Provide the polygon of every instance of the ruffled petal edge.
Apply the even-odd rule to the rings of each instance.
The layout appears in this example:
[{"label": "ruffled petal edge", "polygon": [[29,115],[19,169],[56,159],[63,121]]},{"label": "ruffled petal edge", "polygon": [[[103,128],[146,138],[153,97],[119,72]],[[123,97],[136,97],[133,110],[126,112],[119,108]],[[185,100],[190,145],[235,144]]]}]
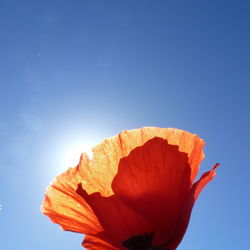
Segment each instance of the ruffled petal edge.
[{"label": "ruffled petal edge", "polygon": [[176,249],[177,247],[180,243],[187,229],[188,224],[191,216],[192,209],[199,195],[203,189],[216,175],[215,170],[220,164],[216,163],[213,168],[209,171],[205,172],[198,181],[194,183],[191,189],[187,199],[184,205],[184,207],[180,217],[176,226],[176,228],[168,244],[169,249]]}]

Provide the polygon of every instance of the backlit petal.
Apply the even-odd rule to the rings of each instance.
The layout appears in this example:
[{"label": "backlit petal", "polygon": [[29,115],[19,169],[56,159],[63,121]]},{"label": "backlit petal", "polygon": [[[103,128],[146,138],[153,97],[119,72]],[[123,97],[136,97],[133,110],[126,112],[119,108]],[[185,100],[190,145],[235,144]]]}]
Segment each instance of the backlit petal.
[{"label": "backlit petal", "polygon": [[83,200],[81,196],[76,193],[77,185],[84,179],[84,174],[81,168],[88,167],[89,160],[86,155],[83,154],[81,158],[80,165],[74,168],[70,168],[65,172],[57,177],[53,182],[48,188],[46,192],[45,199],[42,205],[41,210],[45,215],[49,216],[52,221],[60,225],[61,225],[62,229],[86,234],[92,233],[93,234],[102,231],[102,229],[99,223],[97,218],[93,212],[90,206]]},{"label": "backlit petal", "polygon": [[166,128],[146,127],[144,128],[124,131],[117,136],[105,140],[100,144],[93,148],[93,156],[91,164],[92,174],[90,179],[94,178],[98,183],[102,183],[102,186],[95,187],[91,188],[86,186],[85,189],[91,192],[100,192],[103,196],[108,196],[113,194],[111,186],[114,177],[118,171],[118,165],[121,158],[125,157],[135,148],[141,146],[149,140],[155,137],[159,137],[168,141],[169,145],[176,145],[179,147],[179,151],[187,154],[188,158],[188,162],[191,168],[190,180],[193,182],[197,174],[200,162],[204,159],[204,154],[202,150],[205,142],[197,136],[188,132],[182,130],[171,128]]},{"label": "backlit petal", "polygon": [[89,235],[86,235],[82,244],[83,247],[87,249],[94,250],[119,250],[119,248],[117,248],[111,245],[97,237]]},{"label": "backlit petal", "polygon": [[182,239],[186,231],[190,218],[192,210],[193,207],[199,195],[203,189],[215,176],[216,175],[215,170],[219,165],[218,162],[211,170],[203,174],[199,180],[195,183],[193,185],[191,190],[190,191],[182,211],[180,214],[180,217],[176,226],[176,230],[174,231],[173,236],[169,244],[170,249],[174,249],[178,246]]},{"label": "backlit petal", "polygon": [[143,145],[134,149],[129,155],[120,161],[118,173],[114,179],[112,187],[116,196],[123,200],[125,204],[148,220],[152,226],[151,231],[156,232],[154,241],[157,245],[162,243],[168,239],[172,233],[172,231],[176,224],[183,206],[192,184],[190,180],[191,169],[188,163],[188,158],[186,153],[180,152],[177,146],[168,144],[167,141],[161,138],[155,137],[147,142]]},{"label": "backlit petal", "polygon": [[[144,216],[128,207],[118,196],[114,195],[107,197],[101,196],[100,193],[95,193],[88,195],[86,191],[81,188],[80,184],[77,191],[93,210],[99,221],[104,231],[94,236],[98,237],[107,242],[120,249],[122,248],[122,242],[127,239],[133,235],[142,234],[151,230],[152,226],[144,217]],[[140,226],[134,226],[138,224]]]},{"label": "backlit petal", "polygon": [[100,144],[93,148],[93,156],[91,161],[84,153],[82,156],[78,166],[70,169],[56,178],[48,189],[42,207],[42,212],[50,217],[52,221],[59,224],[63,229],[86,234],[83,246],[89,249],[124,249],[122,242],[133,236],[154,232],[153,243],[158,245],[170,241],[172,249],[178,245],[186,229],[193,205],[201,190],[213,177],[213,170],[203,175],[199,181],[191,186],[198,172],[200,163],[204,157],[203,151],[204,141],[195,135],[179,129],[147,127],[139,129],[124,131],[116,136],[105,140]]}]

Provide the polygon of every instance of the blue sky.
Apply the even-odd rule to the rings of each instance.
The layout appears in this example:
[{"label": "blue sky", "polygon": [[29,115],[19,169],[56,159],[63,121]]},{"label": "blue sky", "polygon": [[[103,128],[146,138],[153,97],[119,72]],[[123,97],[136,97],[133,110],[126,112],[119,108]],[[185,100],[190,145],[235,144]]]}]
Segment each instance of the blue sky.
[{"label": "blue sky", "polygon": [[0,248],[4,250],[56,250],[81,249],[82,235],[62,231],[39,211],[46,187],[53,178],[72,164],[72,158],[77,162],[80,151],[124,130],[145,126],[176,127],[198,134],[206,141],[206,157],[201,166],[201,172],[208,170],[216,161],[221,163],[215,179],[204,190],[195,206],[187,233],[178,250],[222,250],[249,249],[250,199],[249,177],[250,101],[249,95],[250,91],[250,2],[246,0],[206,0],[159,0],[155,1],[143,0],[91,0],[59,1],[1,0],[0,6],[0,162],[0,203],[2,207],[0,214]]}]

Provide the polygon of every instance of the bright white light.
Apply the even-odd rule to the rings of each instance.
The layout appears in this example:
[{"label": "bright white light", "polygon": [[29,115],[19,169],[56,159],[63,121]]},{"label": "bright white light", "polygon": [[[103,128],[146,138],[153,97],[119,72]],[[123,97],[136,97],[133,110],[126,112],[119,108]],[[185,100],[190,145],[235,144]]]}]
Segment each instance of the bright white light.
[{"label": "bright white light", "polygon": [[59,170],[60,172],[65,170],[69,168],[69,167],[73,167],[77,166],[80,160],[81,154],[85,152],[89,157],[91,160],[92,156],[92,152],[91,148],[95,145],[86,141],[84,142],[71,141],[67,143],[66,142],[63,148],[61,145],[61,149],[59,151]]},{"label": "bright white light", "polygon": [[85,145],[84,144],[80,145],[79,143],[79,145],[75,144],[77,145],[72,145],[71,148],[69,148],[63,157],[64,160],[63,160],[65,164],[71,167],[73,167],[77,165],[79,163],[80,157],[83,152],[87,153],[87,154],[91,160],[92,155],[91,146]]}]

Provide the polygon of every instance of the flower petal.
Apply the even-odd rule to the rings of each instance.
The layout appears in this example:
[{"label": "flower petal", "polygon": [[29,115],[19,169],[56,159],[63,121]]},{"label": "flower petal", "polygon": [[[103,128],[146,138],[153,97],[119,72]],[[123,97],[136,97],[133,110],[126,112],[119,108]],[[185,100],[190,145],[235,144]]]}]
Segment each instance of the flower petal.
[{"label": "flower petal", "polygon": [[89,234],[93,234],[102,231],[102,229],[97,219],[92,210],[86,202],[76,193],[77,185],[82,181],[84,174],[81,168],[87,167],[89,162],[87,155],[83,154],[80,161],[80,165],[74,168],[70,168],[55,179],[52,184],[48,188],[41,209],[42,213],[50,217],[51,220],[56,223],[61,225],[62,229],[65,230],[82,233]]},{"label": "flower petal", "polygon": [[176,249],[179,244],[181,241],[186,231],[190,218],[192,210],[193,207],[199,195],[203,189],[215,176],[216,175],[215,170],[219,165],[218,162],[211,170],[203,174],[199,180],[195,183],[193,185],[191,190],[190,191],[182,211],[175,230],[171,239],[169,243],[169,249]]},{"label": "flower petal", "polygon": [[95,179],[98,183],[103,183],[97,188],[92,186],[94,190],[89,192],[100,192],[103,196],[108,196],[113,194],[111,187],[112,180],[118,171],[118,165],[121,158],[125,157],[135,148],[141,146],[149,140],[155,137],[159,137],[167,140],[169,144],[178,146],[180,152],[186,153],[189,159],[188,161],[191,168],[191,177],[190,175],[191,182],[193,182],[198,172],[199,164],[204,159],[204,154],[202,150],[204,145],[204,141],[198,137],[198,136],[182,130],[171,128],[143,127],[145,128],[130,130],[126,130],[122,132],[117,136],[105,140],[100,144],[93,148],[93,156],[91,166],[92,173],[90,177]]},{"label": "flower petal", "polygon": [[149,221],[152,226],[151,231],[144,231],[144,233],[156,232],[154,242],[157,245],[164,243],[170,236],[178,220],[181,211],[192,184],[190,180],[191,169],[188,163],[188,158],[187,154],[179,151],[177,146],[168,144],[166,140],[156,137],[147,142],[143,145],[134,149],[128,156],[120,160],[119,169],[118,173],[114,179],[112,187],[116,196],[123,201],[126,205]]},{"label": "flower petal", "polygon": [[119,248],[117,248],[111,245],[97,237],[89,235],[86,235],[82,244],[83,247],[87,249],[94,250],[119,250]]},{"label": "flower petal", "polygon": [[[108,198],[115,196],[115,201],[107,202],[106,210],[113,206],[115,211],[115,206],[120,207],[125,217],[119,220],[124,223],[128,217],[127,230],[124,229],[125,235],[118,232],[119,236],[117,240],[120,240],[129,233],[137,233],[139,227],[130,229],[130,222],[140,225],[140,229],[147,230],[152,227],[151,223],[152,219],[150,216],[141,216],[132,204],[124,202],[124,198],[120,192],[118,197],[115,193],[119,188],[116,191],[116,184],[112,187],[113,178],[118,174],[118,166],[122,158],[129,156],[132,150],[143,145],[152,138],[157,137],[164,139],[170,145],[174,145],[178,146],[176,157],[178,158],[181,152],[185,154],[185,160],[181,160],[190,167],[184,167],[181,172],[175,171],[180,181],[182,174],[185,178],[183,190],[193,181],[198,171],[199,165],[204,156],[202,150],[204,143],[202,139],[188,132],[176,129],[166,129],[162,128],[146,127],[146,128],[124,131],[117,136],[105,140],[99,145],[93,148],[93,157],[91,162],[84,153],[78,166],[70,169],[59,176],[56,179],[48,189],[41,209],[43,213],[49,216],[53,222],[60,224],[64,230],[68,230],[91,235],[96,235],[103,232],[104,228],[113,233],[115,228],[119,225],[114,221],[109,228],[103,218],[106,216],[103,212],[101,214],[96,211],[101,209],[98,206],[103,203],[103,199],[95,206],[91,203],[91,199],[84,198],[76,192],[79,183],[89,196],[97,193],[102,198]],[[114,213],[114,218],[118,221],[118,214]],[[149,159],[155,159],[151,153]],[[181,201],[185,195],[180,195]],[[104,241],[109,241],[106,234],[107,239]],[[177,186],[173,185],[174,189]],[[168,201],[172,200],[169,197]],[[181,202],[177,201],[178,205]],[[111,215],[111,213],[106,214]]]},{"label": "flower petal", "polygon": [[138,214],[130,208],[120,199],[115,195],[108,197],[101,196],[100,193],[94,193],[89,195],[82,187],[80,183],[77,192],[89,205],[92,209],[97,217],[104,231],[93,236],[99,238],[108,243],[108,242],[119,249],[123,248],[122,247],[122,242],[134,235],[138,234],[142,234],[149,231],[152,227],[144,217],[140,214]]}]

